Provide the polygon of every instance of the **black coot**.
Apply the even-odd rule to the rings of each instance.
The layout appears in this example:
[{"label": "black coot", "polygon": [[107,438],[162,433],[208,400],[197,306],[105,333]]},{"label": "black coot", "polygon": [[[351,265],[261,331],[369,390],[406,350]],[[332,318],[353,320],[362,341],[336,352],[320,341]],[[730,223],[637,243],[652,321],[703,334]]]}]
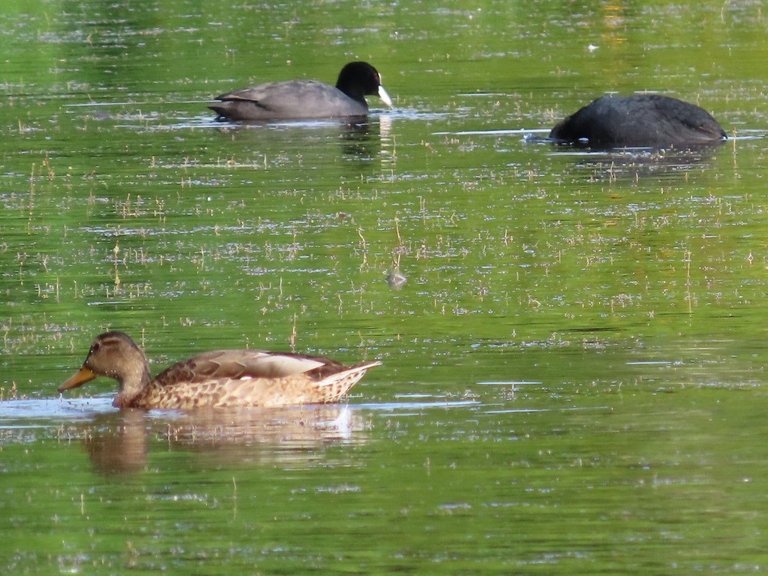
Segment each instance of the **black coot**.
[{"label": "black coot", "polygon": [[556,125],[548,136],[559,143],[585,145],[595,148],[628,147],[686,147],[715,144],[727,140],[727,135],[715,119],[703,109],[695,105],[670,97],[652,94],[640,94],[625,97],[617,96],[602,96]]},{"label": "black coot", "polygon": [[282,119],[304,119],[367,116],[368,108],[365,95],[378,95],[387,106],[392,106],[391,99],[381,84],[381,78],[377,70],[367,62],[350,62],[342,68],[335,87],[313,80],[298,80],[268,83],[220,95],[209,107],[218,114],[217,120],[256,121],[264,121]]}]

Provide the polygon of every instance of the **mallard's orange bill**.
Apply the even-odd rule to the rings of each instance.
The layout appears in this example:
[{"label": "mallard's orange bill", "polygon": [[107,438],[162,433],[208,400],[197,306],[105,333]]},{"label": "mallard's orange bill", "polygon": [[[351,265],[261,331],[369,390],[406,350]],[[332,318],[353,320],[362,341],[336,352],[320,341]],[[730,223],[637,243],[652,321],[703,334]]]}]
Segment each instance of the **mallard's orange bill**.
[{"label": "mallard's orange bill", "polygon": [[62,385],[58,387],[58,392],[62,392],[79,386],[96,378],[97,374],[84,365],[79,371],[66,381]]}]

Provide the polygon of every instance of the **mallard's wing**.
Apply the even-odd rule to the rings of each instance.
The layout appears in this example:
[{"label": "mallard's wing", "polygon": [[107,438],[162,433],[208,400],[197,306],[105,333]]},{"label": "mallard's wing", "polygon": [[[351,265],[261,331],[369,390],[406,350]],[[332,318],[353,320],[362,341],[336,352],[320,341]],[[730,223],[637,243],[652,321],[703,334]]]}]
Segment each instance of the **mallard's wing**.
[{"label": "mallard's wing", "polygon": [[171,408],[190,409],[205,406],[223,407],[244,406],[274,407],[292,405],[337,402],[363,377],[368,369],[381,364],[377,360],[348,367],[326,358],[248,350],[225,350],[202,354],[171,366],[154,380],[133,406],[143,408]]},{"label": "mallard's wing", "polygon": [[256,350],[220,350],[201,354],[175,364],[169,367],[154,379],[155,383],[165,386],[181,383],[209,382],[219,380],[264,379],[275,379],[304,374],[313,379],[321,379],[327,375],[344,370],[345,366],[331,359],[320,357],[313,357],[289,353],[279,353]]}]

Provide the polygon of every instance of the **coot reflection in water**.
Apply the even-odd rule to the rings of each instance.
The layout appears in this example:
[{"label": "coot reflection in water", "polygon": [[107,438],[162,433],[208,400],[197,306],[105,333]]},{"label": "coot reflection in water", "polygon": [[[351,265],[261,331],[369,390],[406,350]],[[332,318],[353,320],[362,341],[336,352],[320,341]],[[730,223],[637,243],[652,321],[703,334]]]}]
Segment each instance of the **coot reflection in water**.
[{"label": "coot reflection in water", "polygon": [[296,152],[302,154],[302,159],[314,166],[319,166],[329,163],[336,164],[339,157],[345,161],[344,166],[350,170],[349,177],[360,177],[359,171],[374,169],[376,161],[392,158],[394,145],[392,138],[392,120],[388,114],[383,114],[378,117],[361,119],[351,118],[291,120],[255,123],[256,122],[216,122],[211,124],[216,130],[227,134],[230,139],[237,142],[247,142],[261,150],[270,151],[278,150],[284,153]]},{"label": "coot reflection in water", "polygon": [[335,87],[315,80],[297,80],[267,83],[223,94],[216,98],[217,102],[208,106],[218,114],[217,120],[252,121],[265,121],[291,119],[361,117],[368,115],[368,105],[365,99],[365,95],[378,95],[387,106],[392,106],[392,101],[381,83],[381,76],[373,66],[365,62],[351,62],[344,66],[340,72]]},{"label": "coot reflection in water", "polygon": [[695,105],[670,97],[653,94],[638,94],[626,97],[610,95],[601,97],[564,119],[553,128],[548,137],[558,143],[597,148],[636,147],[669,148],[683,148],[719,144],[727,139],[726,133],[715,119],[703,109]]}]

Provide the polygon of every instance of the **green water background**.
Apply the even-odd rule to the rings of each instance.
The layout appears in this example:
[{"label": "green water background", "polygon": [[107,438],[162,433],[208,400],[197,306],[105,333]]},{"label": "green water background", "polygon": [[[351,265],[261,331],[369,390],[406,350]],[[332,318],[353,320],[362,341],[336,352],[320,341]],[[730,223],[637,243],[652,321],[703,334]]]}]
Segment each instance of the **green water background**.
[{"label": "green water background", "polygon": [[[0,308],[2,396],[18,400],[0,403],[0,566],[9,574],[216,573],[616,574],[763,573],[766,569],[765,363],[766,273],[766,17],[761,3],[557,2],[244,3],[226,8],[208,3],[174,0],[166,2],[5,2],[0,10]],[[80,365],[92,337],[108,328],[128,331],[146,348],[154,369],[201,349],[250,346],[326,354],[347,362],[373,357],[385,362],[352,391],[349,409],[329,414],[311,409],[198,422],[172,413],[129,418],[109,410],[113,383],[100,380],[61,401],[54,390]],[[698,103],[712,112],[735,139],[703,156],[605,155],[557,150],[521,134],[543,135],[558,119],[606,91],[655,90]],[[204,103],[214,95],[258,81],[306,77],[332,82],[343,62],[364,59],[377,66],[397,106],[388,112],[372,97],[373,116],[364,128],[321,123],[235,128],[214,124]],[[395,269],[408,279],[398,291],[386,279]]]}]

